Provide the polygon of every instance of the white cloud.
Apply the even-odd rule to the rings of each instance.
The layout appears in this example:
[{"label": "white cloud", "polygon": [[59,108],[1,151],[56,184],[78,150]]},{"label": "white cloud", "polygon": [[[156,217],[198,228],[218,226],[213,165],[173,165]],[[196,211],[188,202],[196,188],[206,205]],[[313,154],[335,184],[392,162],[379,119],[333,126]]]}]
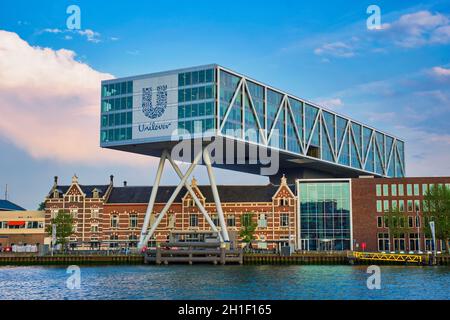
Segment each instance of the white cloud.
[{"label": "white cloud", "polygon": [[317,55],[325,55],[344,58],[349,58],[354,56],[355,54],[353,46],[349,44],[345,43],[341,41],[336,41],[338,42],[327,43],[315,49],[314,52]]},{"label": "white cloud", "polygon": [[111,74],[99,72],[88,65],[77,61],[75,52],[65,49],[55,50],[48,48],[32,47],[15,33],[0,30],[0,137],[24,150],[36,159],[48,159],[68,163],[88,164],[117,163],[136,164],[141,162],[142,158],[125,153],[99,148],[99,101],[101,80],[114,78]]},{"label": "white cloud", "polygon": [[339,98],[321,99],[320,98],[317,100],[319,105],[323,106],[330,109],[339,109],[343,104],[342,100]]},{"label": "white cloud", "polygon": [[398,46],[409,48],[418,47],[431,44],[445,44],[450,43],[450,20],[444,15],[440,13],[434,13],[424,10],[413,13],[405,14],[393,22],[384,24],[380,31],[374,31],[388,36]]},{"label": "white cloud", "polygon": [[450,68],[446,68],[438,66],[432,68],[432,73],[437,76],[444,77],[450,77]]},{"label": "white cloud", "polygon": [[[81,36],[82,37],[86,37],[87,41],[94,43],[98,43],[102,41],[101,38],[101,34],[98,32],[91,30],[92,29],[78,30],[64,29],[64,30],[56,28],[46,28],[39,32],[40,33],[62,34],[69,34],[64,37],[67,41],[73,38],[70,34],[77,34]],[[113,38],[116,40],[119,38]]]}]

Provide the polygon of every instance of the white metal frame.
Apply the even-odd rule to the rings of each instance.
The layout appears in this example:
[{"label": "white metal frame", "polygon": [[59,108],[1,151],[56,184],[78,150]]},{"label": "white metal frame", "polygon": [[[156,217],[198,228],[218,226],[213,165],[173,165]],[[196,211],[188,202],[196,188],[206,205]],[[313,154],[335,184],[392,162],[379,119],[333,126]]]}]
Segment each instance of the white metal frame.
[{"label": "white metal frame", "polygon": [[[149,200],[138,244],[138,248],[143,248],[153,236],[157,228],[179,193],[184,186],[186,188],[200,211],[203,215],[213,231],[217,233],[221,242],[229,242],[229,236],[215,179],[211,162],[209,149],[205,145],[202,150],[195,155],[193,161],[184,175],[167,150],[163,150],[158,167],[155,180]],[[221,229],[220,232],[205,208],[189,184],[188,180],[194,170],[202,158],[202,155],[206,166],[211,186]],[[153,211],[160,182],[166,160],[167,159],[179,177],[180,181],[176,188],[150,228],[151,229],[147,232]]]},{"label": "white metal frame", "polygon": [[[389,168],[393,165],[394,174],[399,171],[403,176],[405,175],[404,160],[404,149],[401,157],[399,143],[403,143],[403,141],[394,136],[385,133],[374,128],[353,120],[348,117],[338,114],[314,103],[291,95],[272,87],[223,67],[217,66],[216,71],[218,75],[217,92],[217,101],[220,101],[220,72],[224,71],[240,79],[233,94],[231,102],[228,106],[223,116],[217,124],[218,134],[225,135],[227,133],[222,131],[237,97],[241,92],[249,99],[252,111],[255,112],[256,124],[261,133],[263,132],[260,144],[274,148],[269,145],[280,113],[286,110],[285,119],[287,125],[289,115],[294,125],[295,136],[300,146],[302,157],[322,161],[372,174],[388,177]],[[307,155],[308,150],[311,145],[313,134],[318,125],[320,130],[324,126],[325,138],[320,132],[320,142],[318,147],[323,150],[323,139],[326,138],[331,148],[331,151],[334,161],[319,159]],[[264,129],[261,125],[260,116],[256,114],[253,99],[248,88],[248,81],[260,86],[264,89]],[[281,101],[279,105],[273,122],[270,128],[267,127],[267,90],[271,90],[281,95]],[[305,104],[319,109],[308,138],[307,135],[305,124]],[[381,161],[382,173],[375,172],[377,167],[375,163],[372,171],[367,170],[368,156],[372,147],[374,147],[374,158],[376,153]],[[293,111],[289,99],[297,100],[302,106],[303,125],[296,123]],[[349,151],[349,164],[347,165],[338,162],[343,154],[344,144],[348,143]],[[339,117],[345,121],[345,127],[342,140],[337,135],[337,118]],[[328,128],[323,112],[327,112],[333,115],[334,119],[334,128]],[[369,145],[366,152],[364,144],[364,128],[369,129],[370,133]],[[352,124],[361,126],[361,135],[356,137]],[[288,150],[286,146],[281,146],[277,149],[286,153],[299,154]],[[393,138],[393,142],[390,150],[387,150],[387,137]],[[355,145],[357,159],[353,159],[352,150],[352,144]],[[245,118],[241,117],[243,132],[245,132]],[[377,140],[376,133],[381,134],[383,138],[381,142]],[[334,130],[334,140],[330,135],[330,130]],[[242,99],[242,109],[245,114],[244,103],[244,99]],[[360,168],[352,166],[353,163],[358,163]],[[220,114],[220,106],[218,102],[218,112]],[[234,139],[243,140],[242,138],[233,137]],[[400,165],[397,169],[397,160]],[[300,136],[300,130],[304,132]],[[357,139],[361,142],[356,143]],[[250,140],[245,142],[252,143]],[[299,139],[302,135],[303,139]],[[383,154],[380,150],[384,150]]]}]

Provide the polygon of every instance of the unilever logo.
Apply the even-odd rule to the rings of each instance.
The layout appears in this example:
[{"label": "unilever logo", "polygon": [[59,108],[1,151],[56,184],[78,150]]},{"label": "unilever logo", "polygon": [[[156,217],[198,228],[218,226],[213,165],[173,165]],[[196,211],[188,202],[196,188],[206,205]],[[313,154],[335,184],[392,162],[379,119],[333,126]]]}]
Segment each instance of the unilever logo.
[{"label": "unilever logo", "polygon": [[146,117],[152,119],[156,119],[162,116],[166,110],[167,104],[167,85],[161,85],[157,87],[156,99],[156,103],[157,104],[153,105],[153,96],[152,87],[142,89],[142,111]]}]

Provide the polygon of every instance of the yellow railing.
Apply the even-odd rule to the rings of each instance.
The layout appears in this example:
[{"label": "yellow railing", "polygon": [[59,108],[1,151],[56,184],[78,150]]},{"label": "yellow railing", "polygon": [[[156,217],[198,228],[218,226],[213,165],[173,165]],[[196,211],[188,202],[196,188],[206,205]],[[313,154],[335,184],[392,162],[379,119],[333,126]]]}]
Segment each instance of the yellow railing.
[{"label": "yellow railing", "polygon": [[353,252],[353,257],[357,259],[363,260],[367,260],[390,261],[404,262],[415,263],[421,263],[423,260],[423,256],[419,255],[407,254],[402,254],[380,253],[357,252]]}]

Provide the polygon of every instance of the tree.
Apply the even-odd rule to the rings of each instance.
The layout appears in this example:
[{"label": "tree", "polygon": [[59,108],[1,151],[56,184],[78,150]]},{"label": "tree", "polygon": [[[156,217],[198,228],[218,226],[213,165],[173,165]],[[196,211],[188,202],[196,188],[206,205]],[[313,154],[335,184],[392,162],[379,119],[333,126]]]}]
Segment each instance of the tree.
[{"label": "tree", "polygon": [[424,220],[424,229],[427,237],[431,237],[431,232],[429,224],[430,221],[434,221],[435,225],[435,235],[437,240],[441,240],[445,242],[447,250],[450,252],[450,212],[450,188],[438,185],[438,186],[430,188],[427,191],[424,198],[425,201],[423,210]]},{"label": "tree", "polygon": [[405,214],[397,207],[395,208],[391,208],[387,211],[385,211],[384,216],[384,223],[387,228],[388,228],[389,232],[389,237],[396,238],[400,238],[400,235],[406,233],[408,229],[407,227],[407,223]]},{"label": "tree", "polygon": [[254,233],[257,227],[257,223],[253,221],[254,215],[253,213],[246,213],[242,215],[242,221],[241,225],[240,236],[243,242],[248,244],[255,239]]},{"label": "tree", "polygon": [[68,240],[67,238],[71,236],[74,232],[73,224],[74,220],[71,214],[62,210],[60,210],[56,216],[52,219],[50,223],[46,228],[46,232],[51,235],[52,233],[52,224],[56,225],[56,244],[60,244],[64,248],[66,247]]},{"label": "tree", "polygon": [[44,211],[45,209],[45,202],[41,202],[38,206],[38,209],[36,210],[40,211]]}]

